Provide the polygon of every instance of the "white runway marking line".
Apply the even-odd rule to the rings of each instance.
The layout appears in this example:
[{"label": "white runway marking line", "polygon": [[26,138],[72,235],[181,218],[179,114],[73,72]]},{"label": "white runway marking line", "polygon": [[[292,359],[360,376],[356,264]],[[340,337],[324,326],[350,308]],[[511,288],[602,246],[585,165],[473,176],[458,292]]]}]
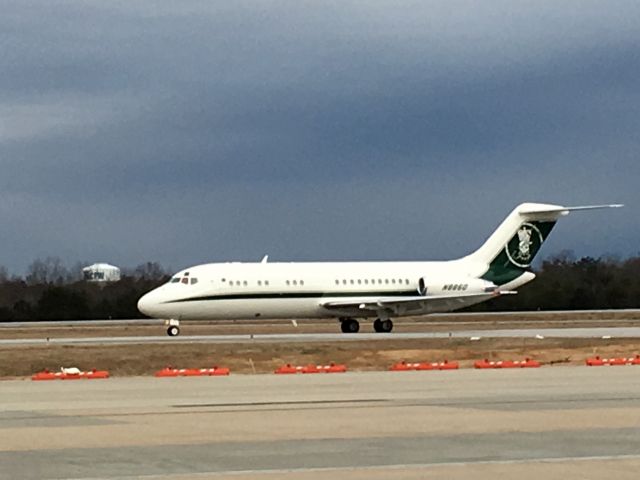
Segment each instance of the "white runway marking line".
[{"label": "white runway marking line", "polygon": [[640,460],[640,455],[613,455],[574,457],[546,457],[540,458],[504,460],[493,460],[415,464],[371,465],[364,466],[342,467],[298,468],[285,469],[241,470],[198,472],[187,472],[167,474],[155,474],[128,476],[106,477],[87,477],[77,478],[73,480],[102,480],[107,478],[111,480],[162,479],[167,479],[185,477],[205,477],[228,476],[257,475],[270,475],[304,473],[324,473],[353,472],[384,470],[425,469],[445,467],[462,467],[482,465],[507,465],[530,464],[534,463],[547,464],[570,462],[606,461],[625,460]]}]

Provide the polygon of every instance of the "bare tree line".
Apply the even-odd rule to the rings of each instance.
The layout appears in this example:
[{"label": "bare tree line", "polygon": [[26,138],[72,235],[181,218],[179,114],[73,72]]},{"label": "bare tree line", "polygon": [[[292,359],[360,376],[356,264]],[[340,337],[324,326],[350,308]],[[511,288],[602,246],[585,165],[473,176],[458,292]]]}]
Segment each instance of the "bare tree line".
[{"label": "bare tree line", "polygon": [[[83,268],[91,264],[88,262],[76,262],[71,267],[67,267],[63,261],[58,257],[54,256],[50,256],[43,258],[37,258],[28,265],[25,276],[10,274],[8,269],[4,266],[0,266],[0,283],[13,282],[18,282],[22,281],[31,286],[40,285],[64,285],[78,282],[83,280]],[[145,279],[149,280],[160,279],[168,275],[170,272],[157,262],[144,262],[132,268],[121,268],[123,276],[132,277],[136,279]]]},{"label": "bare tree line", "polygon": [[[146,262],[131,268],[122,269],[122,278],[119,282],[100,284],[82,281],[82,263],[77,263],[68,269],[58,257],[49,257],[35,260],[30,264],[24,277],[11,275],[5,267],[0,266],[0,321],[56,320],[126,318],[142,318],[137,309],[137,300],[146,292],[166,281],[169,277],[168,271],[156,262]],[[640,255],[624,259],[608,256],[598,258],[584,257],[578,259],[569,251],[544,260],[534,271],[539,278],[519,289],[518,295],[502,297],[473,307],[474,311],[510,311],[640,308]]]},{"label": "bare tree line", "polygon": [[0,321],[58,320],[138,318],[142,316],[137,309],[137,300],[146,292],[166,281],[169,277],[166,269],[156,262],[144,262],[132,268],[123,268],[121,280],[113,283],[95,283],[83,281],[82,269],[90,262],[77,262],[71,267],[67,267],[59,257],[47,257],[34,260],[28,267],[25,276],[10,274],[6,267],[0,266]]}]

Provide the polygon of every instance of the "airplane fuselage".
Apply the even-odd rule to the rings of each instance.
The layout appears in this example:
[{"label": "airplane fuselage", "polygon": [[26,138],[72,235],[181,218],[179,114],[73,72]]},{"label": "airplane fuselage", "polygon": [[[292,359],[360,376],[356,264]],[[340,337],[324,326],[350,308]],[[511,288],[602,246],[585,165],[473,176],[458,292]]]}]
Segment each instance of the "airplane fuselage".
[{"label": "airplane fuselage", "polygon": [[[332,318],[356,314],[365,318],[377,314],[365,309],[355,312],[353,308],[327,308],[323,305],[347,299],[355,303],[368,301],[376,297],[414,297],[427,294],[456,296],[461,293],[482,293],[494,284],[477,278],[483,271],[483,266],[455,261],[442,262],[367,262],[293,263],[216,263],[189,268],[175,275],[170,281],[141,300],[141,309],[156,317],[184,320],[269,318]],[[431,313],[441,310],[425,306],[395,316]],[[483,301],[476,298],[458,302],[459,308]],[[151,309],[146,303],[154,305]]]}]

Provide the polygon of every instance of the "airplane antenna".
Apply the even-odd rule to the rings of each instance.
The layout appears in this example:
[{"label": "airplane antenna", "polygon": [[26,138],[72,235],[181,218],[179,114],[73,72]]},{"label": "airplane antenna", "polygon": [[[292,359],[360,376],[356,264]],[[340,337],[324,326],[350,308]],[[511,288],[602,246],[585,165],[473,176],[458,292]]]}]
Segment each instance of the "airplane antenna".
[{"label": "airplane antenna", "polygon": [[269,255],[265,255],[262,259],[261,262],[262,264],[266,264],[268,261]]}]

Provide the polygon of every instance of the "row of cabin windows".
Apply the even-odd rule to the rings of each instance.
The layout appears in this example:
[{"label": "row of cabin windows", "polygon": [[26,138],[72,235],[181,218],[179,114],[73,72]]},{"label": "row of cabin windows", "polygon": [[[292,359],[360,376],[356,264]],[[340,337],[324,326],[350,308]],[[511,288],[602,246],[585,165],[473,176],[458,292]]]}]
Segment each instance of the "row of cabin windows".
[{"label": "row of cabin windows", "polygon": [[[377,285],[388,284],[397,285],[403,285],[401,284],[409,285],[410,283],[409,279],[396,279],[394,278],[390,279],[349,279],[335,280],[335,285]],[[234,286],[248,286],[248,282],[246,280],[242,281],[238,280],[229,280],[227,285]],[[304,286],[304,280],[286,280],[286,286]],[[269,286],[269,280],[257,280],[257,286]],[[443,289],[455,289],[453,288],[446,288],[449,287],[455,287],[452,285],[448,285]],[[191,279],[196,281],[191,283],[197,283],[197,279]],[[227,281],[223,277],[222,282]]]},{"label": "row of cabin windows", "polygon": [[[249,285],[248,281],[244,280],[243,281],[237,280],[229,280],[227,285],[234,286],[247,286]],[[268,280],[258,280],[257,283],[258,286],[262,286],[262,285],[266,286],[270,285]],[[227,280],[226,278],[222,278],[220,282],[226,282]]]},{"label": "row of cabin windows", "polygon": [[336,279],[335,282],[336,285],[346,285],[348,284],[353,285],[357,284],[358,285],[374,285],[377,283],[378,285],[387,284],[397,284],[401,285],[404,284],[409,285],[410,283],[408,279],[396,279],[394,278],[390,279],[385,279],[344,279],[340,280]]},{"label": "row of cabin windows", "polygon": [[443,290],[456,290],[458,291],[463,290],[467,290],[468,286],[468,284],[446,284],[448,285],[444,285]]},{"label": "row of cabin windows", "polygon": [[[236,280],[229,280],[228,283],[231,286],[248,286],[248,282],[246,280],[242,281]],[[286,280],[286,286],[294,285],[292,286],[299,286],[297,285],[304,286],[304,280]],[[258,286],[269,286],[269,280],[258,280],[257,283]],[[225,283],[225,278],[221,280]]]}]

